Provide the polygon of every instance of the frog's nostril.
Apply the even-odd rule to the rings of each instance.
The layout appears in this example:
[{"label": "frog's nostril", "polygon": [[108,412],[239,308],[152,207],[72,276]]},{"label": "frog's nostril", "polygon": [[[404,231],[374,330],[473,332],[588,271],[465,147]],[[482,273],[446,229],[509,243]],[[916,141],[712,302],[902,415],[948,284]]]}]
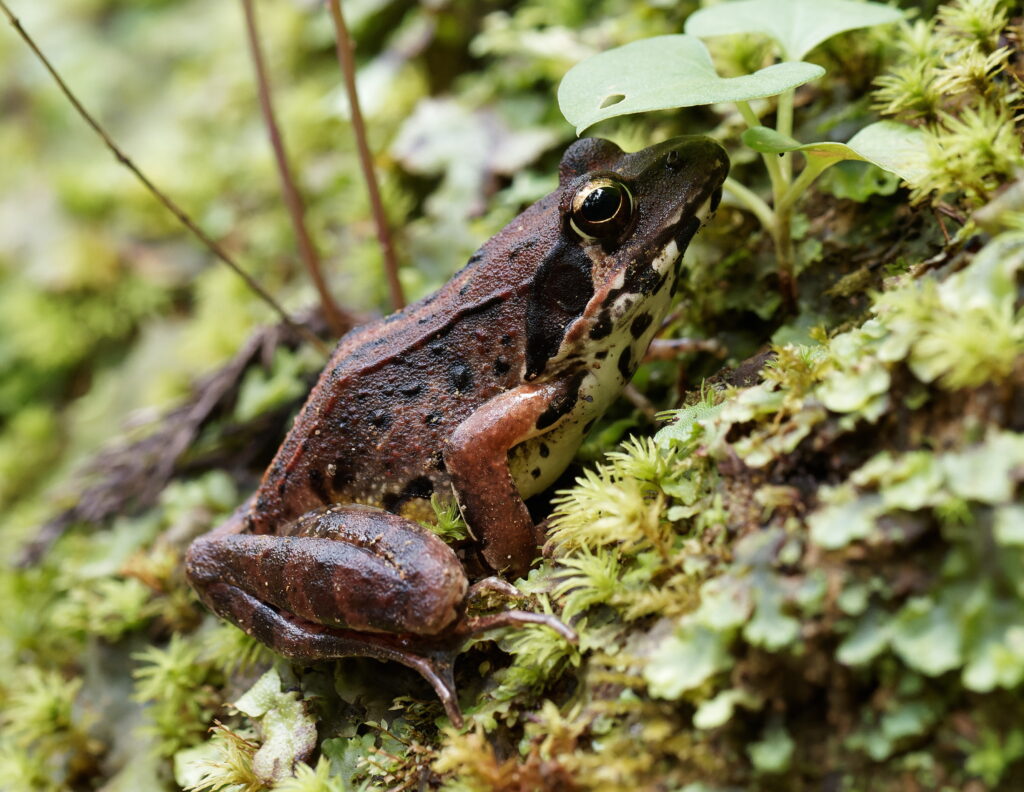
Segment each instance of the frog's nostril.
[{"label": "frog's nostril", "polygon": [[671,170],[678,170],[682,165],[682,158],[677,150],[672,150],[667,154],[665,162],[666,167]]}]

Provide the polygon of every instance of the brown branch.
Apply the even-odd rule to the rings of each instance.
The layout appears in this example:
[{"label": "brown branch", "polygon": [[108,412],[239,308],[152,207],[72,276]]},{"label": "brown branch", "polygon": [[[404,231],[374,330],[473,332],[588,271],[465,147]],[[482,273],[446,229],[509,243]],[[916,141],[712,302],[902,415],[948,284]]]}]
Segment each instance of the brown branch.
[{"label": "brown branch", "polygon": [[215,256],[240,276],[253,291],[278,314],[289,328],[304,338],[326,356],[330,353],[325,344],[307,328],[294,322],[281,305],[244,270],[235,261],[222,247],[204,232],[181,207],[158,188],[153,183],[123,151],[82,104],[3,0],[0,0],[0,10],[18,34],[29,47],[57,84],[60,90],[87,124],[102,140],[117,160],[131,172],[153,197],[177,218],[179,222],[207,247]]},{"label": "brown branch", "polygon": [[245,16],[247,38],[256,75],[261,112],[271,143],[279,176],[284,201],[290,217],[301,257],[320,298],[321,307],[328,325],[334,335],[339,337],[356,324],[354,318],[340,307],[331,294],[323,276],[320,258],[309,234],[305,221],[305,208],[289,164],[282,134],[276,120],[269,79],[261,47],[256,15],[252,0],[241,0]]},{"label": "brown branch", "polygon": [[352,42],[341,9],[340,0],[327,0],[336,31],[336,52],[343,76],[350,107],[351,117],[363,174],[366,181],[381,250],[392,303],[396,310],[404,307],[405,301],[398,275],[398,265],[390,232],[380,193],[366,136],[365,125],[359,103],[355,78],[355,66]]}]

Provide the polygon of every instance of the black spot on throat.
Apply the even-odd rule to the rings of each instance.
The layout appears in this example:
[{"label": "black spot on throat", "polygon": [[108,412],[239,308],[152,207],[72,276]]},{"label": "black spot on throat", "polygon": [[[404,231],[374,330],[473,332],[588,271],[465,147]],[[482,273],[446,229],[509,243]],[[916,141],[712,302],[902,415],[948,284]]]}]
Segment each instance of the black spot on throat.
[{"label": "black spot on throat", "polygon": [[617,363],[618,369],[624,380],[628,382],[631,378],[633,373],[632,360],[632,352],[631,347],[627,346],[622,351],[619,356]]},{"label": "black spot on throat", "polygon": [[643,312],[636,317],[631,324],[630,331],[634,339],[639,339],[650,326],[654,318],[649,313]]},{"label": "black spot on throat", "polygon": [[538,419],[536,423],[536,429],[542,430],[553,425],[563,416],[569,413],[576,404],[579,398],[579,386],[587,372],[581,371],[567,383],[565,392],[560,398],[554,399],[545,411]]}]

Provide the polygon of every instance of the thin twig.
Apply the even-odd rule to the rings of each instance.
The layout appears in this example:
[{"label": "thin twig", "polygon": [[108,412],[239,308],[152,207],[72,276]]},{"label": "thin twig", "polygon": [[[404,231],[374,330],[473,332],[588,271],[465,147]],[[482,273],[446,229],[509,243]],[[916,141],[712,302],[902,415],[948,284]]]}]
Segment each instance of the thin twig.
[{"label": "thin twig", "polygon": [[380,193],[366,136],[365,125],[359,103],[355,78],[355,66],[352,42],[342,12],[339,0],[327,0],[336,32],[336,53],[343,76],[350,107],[351,118],[361,165],[366,182],[382,255],[392,303],[396,310],[404,307],[405,301],[398,275],[398,265],[390,232]]},{"label": "thin twig", "polygon": [[322,272],[320,257],[311,239],[305,220],[305,210],[303,201],[291,171],[282,135],[275,116],[269,79],[261,46],[255,10],[251,0],[241,0],[245,16],[247,37],[256,75],[261,112],[270,139],[281,184],[282,193],[292,224],[301,257],[312,281],[318,292],[325,319],[332,332],[339,337],[356,324],[353,317],[340,308],[329,291]]},{"label": "thin twig", "polygon": [[281,305],[246,272],[233,259],[223,248],[203,231],[182,208],[156,186],[121,149],[93,116],[89,113],[3,0],[0,0],[0,10],[56,82],[59,88],[81,117],[102,140],[117,160],[131,172],[147,190],[156,199],[169,211],[220,260],[241,277],[252,290],[278,314],[289,328],[304,338],[326,356],[330,353],[328,347],[307,328],[294,322]]}]

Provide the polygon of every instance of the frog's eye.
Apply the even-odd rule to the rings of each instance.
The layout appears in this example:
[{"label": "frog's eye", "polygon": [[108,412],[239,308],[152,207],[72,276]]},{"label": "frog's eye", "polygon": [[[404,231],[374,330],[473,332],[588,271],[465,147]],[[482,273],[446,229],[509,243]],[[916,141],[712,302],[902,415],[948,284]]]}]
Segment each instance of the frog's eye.
[{"label": "frog's eye", "polygon": [[585,239],[608,239],[621,233],[629,223],[633,213],[633,197],[624,183],[609,177],[602,176],[593,178],[578,189],[573,197],[570,214],[570,224],[574,231]]}]

